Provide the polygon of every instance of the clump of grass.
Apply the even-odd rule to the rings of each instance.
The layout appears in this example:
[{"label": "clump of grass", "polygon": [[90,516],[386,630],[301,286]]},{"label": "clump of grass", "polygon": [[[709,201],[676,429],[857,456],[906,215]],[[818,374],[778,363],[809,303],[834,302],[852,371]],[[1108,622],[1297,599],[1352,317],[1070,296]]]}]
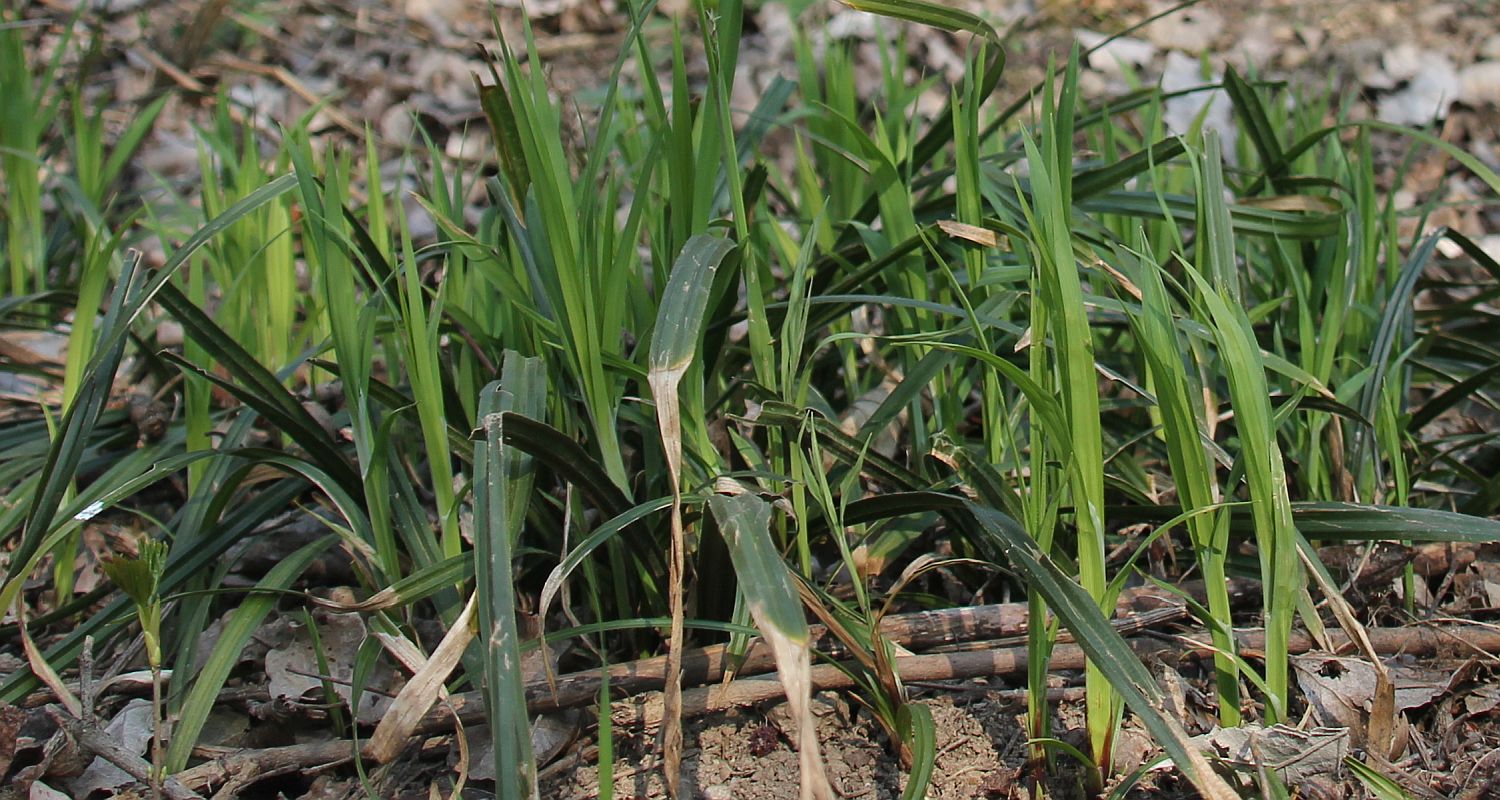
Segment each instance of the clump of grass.
[{"label": "clump of grass", "polygon": [[[38,602],[25,583],[53,554],[58,618],[76,623],[46,654],[63,669],[92,635],[102,651],[133,635],[123,597],[85,618],[67,583],[76,534],[98,508],[153,515],[140,492],[185,470],[187,497],[153,528],[172,541],[143,616],[175,676],[164,699],[173,724],[161,765],[180,772],[246,639],[319,553],[337,544],[381,603],[360,608],[385,642],[416,642],[419,619],[458,625],[472,601],[482,638],[452,681],[482,691],[491,721],[501,797],[536,796],[517,608],[533,596],[551,636],[590,636],[600,663],[663,647],[679,660],[692,631],[728,631],[742,653],[750,625],[771,642],[793,707],[806,712],[809,613],[826,622],[856,654],[849,668],[912,773],[906,794],[919,797],[934,758],[932,721],[905,690],[879,619],[936,564],[960,573],[976,560],[1005,568],[1029,600],[1031,774],[1039,787],[1056,757],[1045,694],[1049,654],[1062,625],[1088,653],[1088,752],[1076,752],[1096,789],[1111,775],[1114,733],[1130,709],[1205,797],[1234,797],[1237,789],[1207,763],[1161,706],[1160,689],[1107,619],[1137,559],[1114,560],[1123,519],[1154,521],[1164,542],[1178,525],[1209,588],[1202,621],[1212,637],[1220,722],[1287,719],[1293,702],[1286,644],[1295,624],[1320,627],[1301,562],[1317,537],[1495,540],[1500,481],[1465,469],[1454,455],[1474,443],[1424,439],[1438,413],[1484,395],[1500,355],[1478,340],[1478,299],[1427,319],[1412,316],[1412,292],[1446,236],[1500,280],[1500,268],[1452,231],[1402,242],[1392,204],[1378,199],[1368,137],[1384,126],[1286,112],[1277,88],[1231,74],[1224,81],[1240,124],[1240,169],[1226,171],[1216,133],[1164,134],[1155,90],[1092,107],[1077,96],[1077,52],[1032,97],[994,97],[1004,62],[1001,38],[979,17],[914,0],[857,0],[854,8],[977,36],[967,75],[940,116],[924,121],[894,59],[877,98],[856,96],[847,51],[831,44],[821,72],[805,39],[798,47],[799,82],[777,82],[746,118],[730,105],[744,8],[731,0],[674,23],[671,45],[658,53],[640,33],[654,5],[636,2],[585,152],[568,153],[529,29],[520,54],[504,46],[478,89],[500,169],[488,178],[456,171],[429,144],[421,202],[442,231],[439,242],[415,242],[368,145],[363,164],[331,147],[321,160],[298,124],[264,160],[253,131],[220,119],[203,131],[202,217],[154,273],[115,253],[138,215],[165,241],[184,223],[153,206],[87,214],[86,266],[70,275],[78,296],[65,404],[0,434],[0,531],[14,543],[0,602]],[[55,96],[27,79],[19,28],[0,21],[0,112],[42,121],[6,134],[8,286],[6,325],[51,324],[62,312],[36,310],[45,272],[34,235],[50,223],[25,202],[57,187],[37,179],[43,140],[75,141],[79,183],[97,206],[119,165],[102,154],[102,133],[75,114],[71,138],[37,110]],[[229,548],[295,503],[315,508],[332,533],[281,561],[239,605],[203,664],[193,654],[213,604],[180,601],[220,585]],[[127,422],[106,407],[127,350],[177,371],[182,412],[161,438],[138,446]],[[1268,644],[1258,664],[1236,651],[1227,577],[1258,577]],[[829,796],[807,714],[800,713],[804,797]],[[667,677],[666,783],[677,788],[676,661]],[[183,327],[187,345],[165,354],[151,342],[155,307]],[[773,130],[789,130],[793,173],[769,169],[765,143]],[[1476,160],[1425,134],[1401,132],[1449,154],[1499,192],[1500,179]],[[1419,479],[1471,492],[1460,511],[1416,490]],[[489,191],[485,222],[469,226],[462,204],[477,180]],[[317,383],[339,388],[330,425],[309,406]],[[114,152],[130,153],[160,106],[145,109]],[[0,700],[22,697],[34,680],[19,672],[0,683]],[[691,83],[689,53],[704,54],[709,81]],[[640,92],[620,91],[629,62]],[[939,536],[958,557],[933,559]]]},{"label": "clump of grass", "polygon": [[7,295],[18,296],[44,291],[47,287],[44,226],[40,173],[45,166],[39,159],[41,138],[47,123],[43,96],[49,76],[44,74],[39,86],[27,57],[24,23],[8,6],[0,19],[0,119],[5,123],[0,135],[0,165],[6,196],[4,215],[8,267],[5,271]]}]

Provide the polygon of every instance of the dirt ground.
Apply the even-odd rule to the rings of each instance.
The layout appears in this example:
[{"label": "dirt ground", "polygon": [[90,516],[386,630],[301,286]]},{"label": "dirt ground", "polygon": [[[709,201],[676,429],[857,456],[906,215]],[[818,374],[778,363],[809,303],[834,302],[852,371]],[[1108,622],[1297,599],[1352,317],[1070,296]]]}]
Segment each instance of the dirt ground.
[{"label": "dirt ground", "polygon": [[[685,737],[685,783],[696,797],[716,799],[782,800],[799,792],[799,761],[786,732],[795,730],[782,703],[761,711],[734,711],[698,720],[689,725]],[[1005,790],[1025,758],[1025,735],[1017,717],[1025,709],[975,691],[934,697],[930,702],[938,734],[936,769],[928,797],[938,800],[982,797]],[[814,707],[830,782],[844,798],[899,798],[906,777],[883,743],[879,728],[839,693],[824,693]],[[613,782],[616,797],[657,798],[666,796],[653,741],[633,736],[622,742]],[[571,766],[564,758],[543,783],[543,796],[571,800],[598,797],[598,764]]]}]

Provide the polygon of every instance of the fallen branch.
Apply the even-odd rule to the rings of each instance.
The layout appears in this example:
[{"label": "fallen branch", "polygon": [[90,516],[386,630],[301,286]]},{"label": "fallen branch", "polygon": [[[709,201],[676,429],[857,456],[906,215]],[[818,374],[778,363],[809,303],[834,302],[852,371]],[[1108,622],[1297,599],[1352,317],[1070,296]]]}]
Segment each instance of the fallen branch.
[{"label": "fallen branch", "polygon": [[[881,635],[905,650],[923,651],[941,647],[957,648],[1008,644],[994,641],[1026,636],[1026,603],[1008,603],[890,615],[882,620]],[[592,669],[557,676],[552,684],[542,680],[529,681],[525,689],[529,713],[538,714],[595,704],[603,681],[600,669]],[[1186,609],[1176,597],[1164,596],[1160,589],[1148,586],[1124,590],[1118,603],[1116,626],[1122,635],[1140,630],[1143,624],[1158,625],[1187,617]],[[665,679],[666,658],[659,656],[608,667],[610,689],[622,698],[661,688]],[[732,662],[726,645],[714,645],[683,652],[684,685],[701,685],[721,681]],[[415,730],[423,734],[451,728],[454,712],[465,723],[484,721],[483,698],[477,691],[450,695],[451,708],[432,708]],[[735,667],[736,675],[751,676],[772,672],[776,665],[768,647],[756,640]],[[810,625],[816,651],[835,661],[850,657],[844,646],[820,625]],[[1236,579],[1230,583],[1231,600],[1237,603],[1258,597],[1259,583]],[[234,694],[222,693],[219,700],[268,702],[270,698],[259,688]],[[1202,599],[1202,582],[1185,583],[1182,589]],[[296,706],[283,713],[296,713]],[[1068,641],[1065,631],[1060,641]]]},{"label": "fallen branch", "polygon": [[261,749],[244,749],[224,752],[204,763],[175,774],[171,779],[184,786],[196,789],[207,789],[212,786],[232,785],[241,788],[260,780],[309,769],[333,766],[352,760],[355,745],[346,739]]},{"label": "fallen branch", "polygon": [[[1027,603],[1008,603],[891,615],[882,620],[880,631],[885,638],[905,649],[917,651],[981,641],[1025,636],[1027,628]],[[587,705],[596,701],[602,682],[601,670],[587,670],[557,677],[555,686],[543,681],[531,681],[525,689],[529,712],[542,713]],[[1176,611],[1174,615],[1150,616],[1156,625],[1188,616],[1179,599],[1165,595],[1156,587],[1143,587],[1123,592],[1117,606],[1117,626],[1130,630],[1132,617],[1145,611]],[[608,670],[610,688],[626,696],[662,687],[666,672],[666,657],[656,657],[611,666]],[[717,645],[686,651],[683,656],[683,683],[699,685],[721,681],[731,663],[727,646]],[[773,672],[776,666],[769,647],[757,639],[735,667],[736,674],[749,676]],[[821,625],[811,625],[810,630],[816,651],[834,660],[849,658],[849,652]],[[1259,596],[1259,582],[1235,580],[1230,585],[1231,599],[1237,602]],[[1201,581],[1183,587],[1194,596],[1202,596]],[[478,695],[468,699],[478,702]]]},{"label": "fallen branch", "polygon": [[[1023,674],[1029,669],[1026,647],[1009,647],[984,651],[898,657],[895,668],[905,682],[950,680]],[[1369,629],[1370,642],[1377,653],[1427,655],[1444,651],[1500,653],[1500,629],[1466,625],[1447,628],[1427,627]],[[709,686],[683,691],[682,711],[685,718],[768,702],[781,696],[780,684],[773,675],[737,679],[721,686]],[[1129,643],[1143,661],[1212,658],[1207,631],[1169,641],[1151,638],[1137,638]],[[660,696],[653,694],[614,703],[611,714],[615,724],[654,727],[661,718]],[[813,668],[814,691],[849,688],[854,682],[839,666],[826,664]],[[1050,670],[1079,670],[1085,667],[1086,655],[1078,645],[1061,644],[1053,649]],[[1236,635],[1241,654],[1258,655],[1266,643],[1263,631],[1247,631]],[[1289,641],[1290,653],[1308,653],[1317,647],[1310,636],[1298,632]],[[1339,651],[1350,649],[1349,637],[1341,632],[1329,632],[1329,638]]]}]

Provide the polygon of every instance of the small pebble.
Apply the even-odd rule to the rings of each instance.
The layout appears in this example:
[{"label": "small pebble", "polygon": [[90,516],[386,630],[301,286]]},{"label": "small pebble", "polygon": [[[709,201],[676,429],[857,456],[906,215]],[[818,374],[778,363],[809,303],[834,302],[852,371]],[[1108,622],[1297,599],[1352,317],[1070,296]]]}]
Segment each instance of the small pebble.
[{"label": "small pebble", "polygon": [[1485,105],[1500,106],[1500,60],[1483,61],[1467,66],[1458,73],[1458,87],[1457,99],[1469,105]]},{"label": "small pebble", "polygon": [[[1381,98],[1378,102],[1377,115],[1383,121],[1403,125],[1420,125],[1446,116],[1449,105],[1459,96],[1460,88],[1459,75],[1452,62],[1446,55],[1426,50],[1423,55],[1423,62],[1404,89]],[[1387,61],[1387,72],[1392,70]]]},{"label": "small pebble", "polygon": [[1173,49],[1196,54],[1213,47],[1224,28],[1224,18],[1217,12],[1202,6],[1197,6],[1168,16],[1153,23],[1145,28],[1144,33],[1151,42],[1163,49]]},{"label": "small pebble", "polygon": [[1088,56],[1088,63],[1090,67],[1110,75],[1120,75],[1126,67],[1139,67],[1149,64],[1158,52],[1158,48],[1153,44],[1145,40],[1132,37],[1120,37],[1106,43],[1107,35],[1086,29],[1077,29],[1074,36],[1084,50],[1099,47]]}]

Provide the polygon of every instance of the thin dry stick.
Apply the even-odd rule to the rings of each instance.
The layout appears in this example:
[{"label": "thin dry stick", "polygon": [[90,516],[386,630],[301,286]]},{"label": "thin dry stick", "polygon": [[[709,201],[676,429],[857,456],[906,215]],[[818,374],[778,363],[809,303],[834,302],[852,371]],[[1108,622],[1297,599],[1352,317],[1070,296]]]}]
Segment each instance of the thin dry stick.
[{"label": "thin dry stick", "polygon": [[254,750],[240,750],[223,753],[202,764],[183,771],[174,776],[182,785],[204,790],[211,786],[231,784],[241,789],[257,781],[292,772],[338,764],[351,760],[355,745],[347,739]]},{"label": "thin dry stick", "polygon": [[[964,679],[985,676],[1022,674],[1029,668],[1026,647],[1011,647],[985,651],[899,657],[895,668],[905,681],[930,681]],[[1368,629],[1372,649],[1381,654],[1429,654],[1454,647],[1447,635],[1456,635],[1474,647],[1489,652],[1500,652],[1500,632],[1476,626],[1444,631],[1426,628]],[[684,719],[769,701],[781,697],[781,684],[772,678],[742,678],[721,686],[700,687],[683,692],[681,712]],[[1206,644],[1208,633],[1200,630],[1190,639],[1183,637],[1177,641],[1138,638],[1130,643],[1142,661],[1212,657],[1212,649]],[[616,724],[654,728],[661,720],[661,699],[655,694],[615,703],[611,715]],[[821,665],[813,669],[814,690],[851,688],[853,680],[836,665]],[[1050,662],[1052,670],[1079,670],[1087,663],[1084,651],[1076,645],[1066,644],[1055,647]],[[1237,633],[1239,652],[1249,655],[1265,649],[1264,631]],[[1291,636],[1288,652],[1303,653],[1314,650],[1314,640],[1304,633]],[[1330,637],[1338,650],[1350,649],[1350,638],[1341,632],[1330,632]]]},{"label": "thin dry stick", "polygon": [[[228,53],[219,53],[213,57],[212,62],[225,68],[276,80],[307,103],[316,106],[326,100],[310,89],[294,74],[284,67],[264,64],[235,56]],[[361,124],[330,103],[323,106],[322,110],[329,120],[347,132],[359,137],[365,136],[365,126]]]},{"label": "thin dry stick", "polygon": [[[118,744],[94,725],[72,716],[55,706],[48,706],[46,712],[53,721],[68,734],[79,747],[110,762],[144,785],[152,783],[152,766],[140,756],[130,752]],[[202,800],[201,796],[186,787],[174,777],[167,777],[162,782],[162,790],[170,800]]]},{"label": "thin dry stick", "polygon": [[[1023,635],[1026,629],[1026,603],[1013,603],[926,611],[884,617],[880,626],[881,634],[907,650],[925,650],[944,645],[959,646],[969,643]],[[690,686],[719,682],[732,664],[740,675],[753,676],[771,672],[776,664],[768,646],[756,640],[739,663],[734,662],[727,647],[718,645],[683,652],[682,681]],[[530,682],[525,689],[529,713],[538,714],[588,705],[596,701],[602,682],[601,670],[588,670]],[[1123,592],[1117,608],[1128,617],[1115,621],[1118,630],[1124,635],[1148,624],[1161,624],[1186,617],[1184,606],[1158,604],[1171,601],[1148,588]],[[663,688],[669,673],[668,657],[660,656],[611,666],[606,670],[611,690],[627,696]],[[466,721],[482,721],[483,707],[478,693],[463,693],[452,696],[453,709]],[[809,626],[817,651],[834,660],[848,658],[848,653],[822,626]],[[439,731],[449,718],[446,709],[433,709],[418,728],[423,731]],[[1232,599],[1252,598],[1258,583],[1234,580],[1230,588]],[[1142,605],[1147,611],[1132,611]]]}]

